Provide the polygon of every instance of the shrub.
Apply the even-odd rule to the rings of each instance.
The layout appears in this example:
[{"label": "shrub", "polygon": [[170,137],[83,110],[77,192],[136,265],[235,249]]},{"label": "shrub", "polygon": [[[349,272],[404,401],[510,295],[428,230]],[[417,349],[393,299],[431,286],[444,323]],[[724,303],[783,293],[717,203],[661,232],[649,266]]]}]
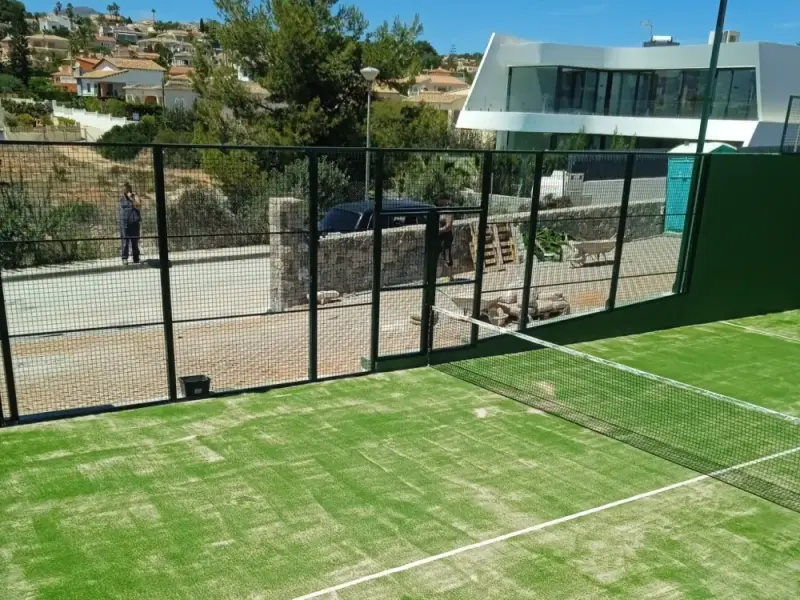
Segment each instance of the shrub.
[{"label": "shrub", "polygon": [[58,124],[62,126],[66,126],[68,127],[73,126],[77,126],[78,125],[77,121],[74,120],[66,117],[58,117]]},{"label": "shrub", "polygon": [[91,224],[97,219],[97,209],[94,205],[78,202],[61,205],[53,205],[49,192],[45,194],[37,193],[34,200],[22,182],[12,182],[0,188],[0,267],[10,269],[91,259],[99,257],[99,243],[92,241],[74,241],[88,238],[91,233]]},{"label": "shrub", "polygon": [[151,117],[146,117],[139,123],[134,123],[114,127],[97,140],[103,144],[118,143],[133,144],[128,146],[98,146],[98,152],[105,158],[111,160],[132,160],[136,158],[144,145],[152,143],[158,132],[157,122]]},{"label": "shrub", "polygon": [[468,156],[463,157],[435,155],[425,155],[415,154],[400,172],[393,179],[394,188],[400,194],[414,200],[433,203],[439,195],[448,195],[455,200],[457,204],[461,204],[461,194],[465,188],[475,188],[478,182],[479,172],[476,157]]},{"label": "shrub", "polygon": [[112,98],[105,101],[103,113],[104,112],[114,117],[127,117],[127,108],[125,102],[114,98]]},{"label": "shrub", "polygon": [[[353,199],[353,192],[349,176],[334,163],[323,158],[318,161],[318,209],[320,214],[335,205]],[[270,175],[267,187],[268,196],[272,197],[287,196],[307,200],[309,196],[309,162],[307,157],[295,161],[280,171],[274,170]],[[355,197],[360,198],[364,191],[356,190]]]},{"label": "shrub", "polygon": [[[537,229],[536,238],[539,247],[534,249],[535,256],[541,260],[544,258],[544,253],[551,253],[560,254],[565,240],[564,234],[550,228],[545,227]],[[521,236],[524,244],[527,248],[529,241],[528,227],[526,223],[520,229]]]},{"label": "shrub", "polygon": [[103,103],[99,99],[95,97],[84,97],[81,102],[81,107],[90,112],[102,112]]},{"label": "shrub", "polygon": [[24,87],[23,82],[14,76],[7,74],[0,74],[0,94],[5,93],[13,93],[21,91]]},{"label": "shrub", "polygon": [[17,115],[17,122],[19,126],[24,127],[34,127],[36,124],[36,120],[32,115],[23,113]]},{"label": "shrub", "polygon": [[232,234],[240,231],[237,217],[230,208],[227,198],[218,189],[195,187],[182,191],[174,202],[167,205],[167,216],[170,236],[176,236],[172,244],[179,250],[200,249],[237,245],[236,240],[226,236],[217,235],[211,236],[206,234]]},{"label": "shrub", "polygon": [[[194,169],[200,167],[200,154],[196,149],[190,148],[164,148],[164,162],[165,166],[171,168]],[[188,144],[192,142],[192,134],[188,132],[175,131],[167,129],[159,131],[154,140],[155,143],[168,144]]]},{"label": "shrub", "polygon": [[75,96],[66,90],[53,85],[52,80],[47,77],[32,77],[28,84],[28,91],[32,97],[44,101],[50,101],[55,100],[58,102],[67,102]]},{"label": "shrub", "polygon": [[42,117],[52,113],[52,105],[48,102],[20,102],[10,99],[3,99],[0,103],[0,105],[7,114],[12,114],[16,115],[27,114],[36,117]]}]

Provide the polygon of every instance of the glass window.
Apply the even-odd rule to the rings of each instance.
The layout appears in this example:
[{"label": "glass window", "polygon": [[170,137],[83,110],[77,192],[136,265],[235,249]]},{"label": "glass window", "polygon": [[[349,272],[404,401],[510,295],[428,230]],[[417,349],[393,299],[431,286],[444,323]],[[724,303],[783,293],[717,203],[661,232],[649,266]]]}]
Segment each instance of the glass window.
[{"label": "glass window", "polygon": [[754,69],[738,69],[733,72],[731,88],[727,111],[727,119],[752,119],[756,118],[756,102],[755,73]]},{"label": "glass window", "polygon": [[584,87],[584,77],[586,72],[581,69],[562,68],[561,70],[558,94],[558,109],[560,113],[576,113],[580,112]]},{"label": "glass window", "polygon": [[508,91],[507,110],[513,112],[553,112],[556,89],[557,67],[512,67],[510,70]]},{"label": "glass window", "polygon": [[681,117],[690,118],[700,118],[702,115],[702,110],[707,74],[707,70],[692,70],[683,72],[683,83],[680,100],[679,113]]},{"label": "glass window", "polygon": [[621,73],[620,95],[619,102],[619,114],[622,116],[629,116],[634,114],[634,106],[636,94],[636,88],[638,76],[636,72]]},{"label": "glass window", "polygon": [[583,95],[580,112],[583,114],[593,114],[598,88],[598,71],[587,71],[585,77]]},{"label": "glass window", "polygon": [[601,115],[606,114],[606,101],[609,77],[610,77],[608,72],[603,71],[598,74],[598,80],[594,110],[594,114]]},{"label": "glass window", "polygon": [[725,119],[727,106],[729,101],[730,91],[733,75],[733,70],[729,69],[723,69],[717,71],[712,107],[711,118],[718,119]]},{"label": "glass window", "polygon": [[622,77],[622,73],[616,72],[618,73],[609,73],[609,77],[611,82],[610,87],[610,94],[608,104],[608,109],[606,114],[611,115],[619,115],[619,106],[620,92]]},{"label": "glass window", "polygon": [[651,111],[653,76],[651,73],[640,73],[639,75],[637,91],[634,111],[634,115],[639,116],[649,116]]},{"label": "glass window", "polygon": [[678,115],[679,99],[681,89],[682,71],[660,71],[655,73],[656,80],[654,88],[653,109],[653,115],[659,117],[675,117]]}]

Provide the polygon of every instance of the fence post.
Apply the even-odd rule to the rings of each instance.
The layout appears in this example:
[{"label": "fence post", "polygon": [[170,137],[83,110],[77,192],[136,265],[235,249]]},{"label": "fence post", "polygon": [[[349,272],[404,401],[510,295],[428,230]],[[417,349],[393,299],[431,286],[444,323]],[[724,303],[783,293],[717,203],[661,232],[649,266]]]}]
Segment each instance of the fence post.
[{"label": "fence post", "polygon": [[319,242],[317,225],[318,221],[318,153],[312,149],[309,153],[309,281],[309,344],[308,348],[309,356],[309,364],[308,377],[309,381],[316,381],[318,374],[318,248]]},{"label": "fence post", "polygon": [[[2,348],[4,372],[5,376],[9,408],[9,423],[16,423],[19,418],[19,414],[11,348],[6,308],[2,280],[2,276],[0,273],[0,344]],[[5,424],[2,412],[2,403],[0,403],[0,425]]]},{"label": "fence post", "polygon": [[439,249],[438,238],[439,214],[438,210],[433,209],[428,212],[426,219],[423,281],[422,304],[420,319],[420,350],[422,354],[429,355],[432,337],[431,330],[432,307],[435,302]]},{"label": "fence post", "polygon": [[[370,354],[370,371],[374,373],[377,369],[377,362],[379,351],[380,325],[380,296],[382,281],[381,269],[382,265],[382,221],[381,217],[383,194],[383,153],[379,150],[375,155],[375,188],[373,218],[374,227],[373,236],[373,247],[372,266],[373,272],[371,318]],[[371,159],[367,155],[367,160]]]},{"label": "fence post", "polygon": [[158,245],[162,307],[164,329],[168,384],[168,396],[170,401],[178,401],[177,380],[174,339],[169,262],[167,215],[166,205],[164,173],[163,147],[157,145],[152,147],[153,157],[154,180]]},{"label": "fence post", "polygon": [[[473,296],[472,318],[479,319],[481,306],[485,260],[486,235],[488,224],[488,216],[489,202],[492,174],[493,153],[490,151],[484,152],[481,191],[481,199],[478,230],[478,238],[475,259],[475,278]],[[471,328],[470,342],[473,346],[478,341],[478,326],[473,324]]]},{"label": "fence post", "polygon": [[636,155],[632,152],[627,155],[624,181],[616,239],[615,253],[614,258],[609,294],[606,304],[606,310],[613,310],[616,304],[616,300],[621,264],[626,226],[628,215],[628,208]]},{"label": "fence post", "polygon": [[529,217],[523,289],[518,329],[522,330],[527,327],[529,320],[528,316],[530,304],[530,297],[533,274],[533,265],[535,252],[538,217],[544,156],[542,152],[537,152],[535,156],[534,182],[531,197],[531,207]]}]

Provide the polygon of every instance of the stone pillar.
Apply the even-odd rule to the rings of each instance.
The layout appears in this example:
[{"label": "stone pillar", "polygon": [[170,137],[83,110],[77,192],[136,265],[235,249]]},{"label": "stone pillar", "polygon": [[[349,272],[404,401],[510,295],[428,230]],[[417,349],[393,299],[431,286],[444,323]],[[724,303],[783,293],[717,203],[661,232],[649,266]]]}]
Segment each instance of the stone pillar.
[{"label": "stone pillar", "polygon": [[308,236],[301,233],[285,233],[300,231],[306,229],[307,202],[293,198],[270,198],[269,203],[269,310],[278,312],[307,302],[309,283],[309,255]]}]

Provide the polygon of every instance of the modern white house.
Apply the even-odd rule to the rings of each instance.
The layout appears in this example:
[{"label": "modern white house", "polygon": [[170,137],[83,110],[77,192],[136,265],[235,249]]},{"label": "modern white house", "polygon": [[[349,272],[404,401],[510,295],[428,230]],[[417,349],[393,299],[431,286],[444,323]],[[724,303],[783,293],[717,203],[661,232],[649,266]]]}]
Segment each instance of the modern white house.
[{"label": "modern white house", "polygon": [[[499,148],[523,150],[556,148],[559,135],[586,132],[593,148],[603,149],[614,135],[636,136],[638,148],[669,148],[697,139],[712,45],[639,47],[587,47],[528,41],[495,34],[490,40],[468,98],[458,118],[457,127],[496,131]],[[779,146],[789,95],[800,94],[800,47],[760,42],[744,43],[722,43],[707,140],[729,143],[735,146]]]}]

